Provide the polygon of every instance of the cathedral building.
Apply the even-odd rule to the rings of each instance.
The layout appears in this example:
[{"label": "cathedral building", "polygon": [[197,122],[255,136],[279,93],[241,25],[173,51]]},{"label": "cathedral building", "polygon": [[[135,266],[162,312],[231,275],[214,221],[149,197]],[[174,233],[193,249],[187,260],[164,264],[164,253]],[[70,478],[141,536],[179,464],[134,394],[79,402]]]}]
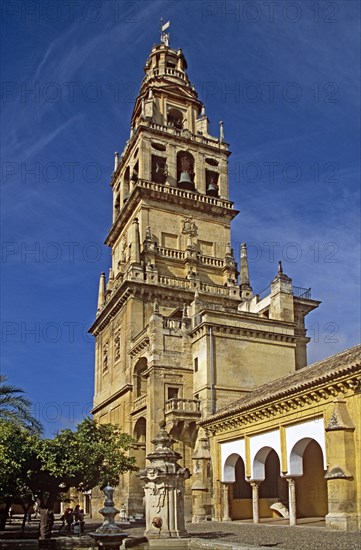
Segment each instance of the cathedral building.
[{"label": "cathedral building", "polygon": [[[93,414],[100,422],[113,422],[133,437],[137,466],[143,469],[162,418],[176,443],[174,447],[183,457],[183,465],[191,470],[192,476],[186,483],[186,519],[198,521],[215,517],[215,472],[209,441],[202,423],[221,409],[245,396],[262,385],[292,374],[306,366],[306,349],[309,339],[306,335],[304,317],[321,303],[311,298],[311,289],[295,287],[280,265],[265,295],[254,295],[249,275],[246,244],[242,244],[238,266],[231,244],[230,223],[238,213],[229,197],[228,182],[228,160],[230,152],[221,121],[218,136],[210,135],[206,110],[188,76],[186,59],[181,49],[171,49],[167,35],[163,33],[161,42],[153,47],[145,65],[145,73],[130,121],[130,135],[121,154],[116,153],[111,185],[113,193],[113,220],[105,242],[112,250],[112,265],[107,278],[101,273],[96,319],[90,329],[96,340],[95,387]],[[122,475],[117,502],[125,503],[129,515],[144,514],[142,482],[135,473]]]}]

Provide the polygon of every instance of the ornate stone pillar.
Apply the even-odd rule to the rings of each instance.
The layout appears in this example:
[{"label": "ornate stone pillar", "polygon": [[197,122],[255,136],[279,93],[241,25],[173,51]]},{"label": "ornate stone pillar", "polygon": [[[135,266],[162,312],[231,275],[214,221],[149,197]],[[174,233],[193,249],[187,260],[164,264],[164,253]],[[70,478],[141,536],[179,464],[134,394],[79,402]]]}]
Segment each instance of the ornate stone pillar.
[{"label": "ornate stone pillar", "polygon": [[258,495],[259,491],[259,485],[262,481],[256,481],[252,480],[250,482],[252,489],[252,501],[253,521],[255,523],[259,523],[259,499]]},{"label": "ornate stone pillar", "polygon": [[[210,497],[211,491],[211,477],[210,473],[211,469],[211,461],[208,438],[204,437],[199,437],[197,443],[196,449],[192,457],[193,465],[192,503],[192,522],[195,523],[206,520],[208,516],[206,510],[211,508],[212,502]],[[200,431],[203,431],[201,427]]]},{"label": "ornate stone pillar", "polygon": [[149,539],[167,539],[184,537],[187,533],[185,528],[184,513],[184,481],[191,476],[188,468],[182,468],[177,462],[182,456],[171,448],[174,441],[170,437],[165,428],[165,421],[161,421],[159,434],[151,441],[155,446],[155,450],[146,457],[151,463],[143,470],[138,473],[145,484],[146,527],[145,536]]},{"label": "ornate stone pillar", "polygon": [[223,491],[222,492],[223,510],[222,517],[222,521],[231,521],[229,506],[229,487],[231,484],[226,482],[222,482],[222,487]]},{"label": "ornate stone pillar", "polygon": [[296,515],[296,487],[295,482],[296,482],[295,478],[289,477],[287,477],[288,486],[289,498],[289,524],[291,525],[295,525],[297,524]]}]

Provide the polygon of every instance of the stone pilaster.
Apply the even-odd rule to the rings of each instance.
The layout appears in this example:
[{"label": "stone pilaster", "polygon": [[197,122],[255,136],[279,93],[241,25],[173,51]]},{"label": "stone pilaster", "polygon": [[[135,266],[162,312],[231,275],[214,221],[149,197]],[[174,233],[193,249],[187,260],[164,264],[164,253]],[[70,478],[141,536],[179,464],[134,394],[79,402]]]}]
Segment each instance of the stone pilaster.
[{"label": "stone pilaster", "polygon": [[348,530],[357,529],[360,518],[357,512],[356,505],[356,497],[357,491],[356,480],[355,447],[354,432],[355,428],[348,412],[345,400],[341,399],[334,400],[333,410],[330,419],[326,428],[326,438],[328,453],[328,460],[329,466],[325,476],[327,480],[328,502],[328,513],[326,516],[326,525],[332,528],[342,530]]}]

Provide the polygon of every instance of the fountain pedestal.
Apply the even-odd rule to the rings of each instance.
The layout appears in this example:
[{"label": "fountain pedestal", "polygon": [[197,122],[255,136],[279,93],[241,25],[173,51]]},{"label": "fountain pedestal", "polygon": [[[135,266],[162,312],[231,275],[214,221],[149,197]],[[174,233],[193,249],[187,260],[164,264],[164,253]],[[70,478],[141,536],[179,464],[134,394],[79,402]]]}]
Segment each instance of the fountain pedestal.
[{"label": "fountain pedestal", "polygon": [[182,456],[171,448],[174,442],[165,429],[165,423],[163,420],[160,424],[160,430],[153,442],[156,449],[146,457],[151,463],[139,473],[141,479],[145,480],[145,489],[146,526],[145,535],[148,539],[177,539],[187,536],[184,519],[184,481],[191,476],[188,468],[182,468],[177,462]]},{"label": "fountain pedestal", "polygon": [[103,515],[104,519],[103,524],[93,533],[88,533],[96,542],[101,550],[119,550],[123,540],[128,537],[128,534],[124,533],[120,527],[115,522],[115,516],[119,513],[118,509],[114,507],[114,499],[113,501],[114,488],[107,486],[103,489],[105,496],[104,507],[99,512]]}]

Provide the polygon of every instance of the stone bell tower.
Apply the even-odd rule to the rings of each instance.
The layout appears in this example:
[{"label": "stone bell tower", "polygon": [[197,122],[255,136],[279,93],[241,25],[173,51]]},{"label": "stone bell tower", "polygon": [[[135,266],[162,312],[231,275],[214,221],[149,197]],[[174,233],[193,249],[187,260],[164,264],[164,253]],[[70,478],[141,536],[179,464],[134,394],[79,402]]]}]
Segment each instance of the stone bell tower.
[{"label": "stone bell tower", "polygon": [[[287,286],[287,297],[282,300],[283,287],[263,301],[253,294],[249,278],[246,247],[242,244],[241,263],[241,280],[239,285],[237,266],[230,243],[230,223],[237,213],[228,196],[228,145],[224,139],[223,122],[217,137],[209,134],[209,123],[205,109],[187,75],[187,64],[182,49],[172,49],[162,35],[161,43],[153,47],[145,65],[145,73],[131,118],[130,136],[121,155],[116,154],[111,184],[113,192],[113,222],[105,242],[112,249],[112,264],[107,282],[103,273],[100,279],[97,317],[90,330],[96,339],[95,391],[93,413],[100,422],[114,422],[134,437],[137,465],[143,469],[160,420],[165,417],[167,430],[176,441],[176,449],[183,457],[182,466],[192,469],[193,476],[186,481],[185,508],[188,519],[193,514],[193,519],[201,519],[212,515],[211,468],[207,441],[197,427],[197,421],[261,384],[304,366],[307,340],[303,317],[319,303],[312,300],[297,298]],[[122,477],[118,498],[124,501],[129,514],[143,512],[143,487],[137,475],[130,474]],[[283,318],[283,303],[287,303],[287,317]],[[298,312],[291,316],[290,308]],[[277,307],[271,305],[277,298]]]}]

